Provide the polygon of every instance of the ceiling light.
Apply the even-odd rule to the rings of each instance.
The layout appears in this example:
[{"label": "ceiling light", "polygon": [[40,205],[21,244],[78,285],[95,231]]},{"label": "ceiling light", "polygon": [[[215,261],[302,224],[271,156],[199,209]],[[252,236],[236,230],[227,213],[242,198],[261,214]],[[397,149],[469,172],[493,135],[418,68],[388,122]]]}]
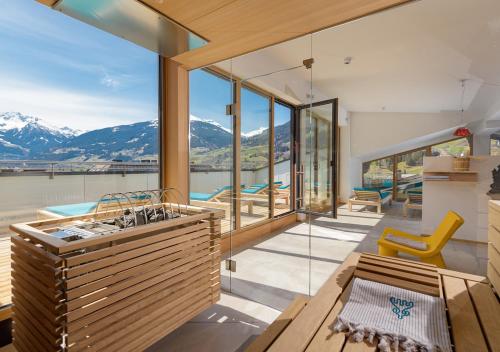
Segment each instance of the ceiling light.
[{"label": "ceiling light", "polygon": [[349,65],[351,63],[352,59],[352,57],[348,56],[349,57],[345,57],[344,60],[344,64]]}]

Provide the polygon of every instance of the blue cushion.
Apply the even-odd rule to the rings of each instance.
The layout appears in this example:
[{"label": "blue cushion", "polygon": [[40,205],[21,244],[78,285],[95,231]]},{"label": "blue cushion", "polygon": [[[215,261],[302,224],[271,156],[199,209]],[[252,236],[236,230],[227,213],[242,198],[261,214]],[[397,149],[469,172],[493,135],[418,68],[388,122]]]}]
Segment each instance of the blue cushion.
[{"label": "blue cushion", "polygon": [[57,206],[46,207],[45,210],[59,215],[66,216],[75,216],[87,214],[92,212],[95,210],[97,203],[95,202],[89,202],[85,203],[70,204]]},{"label": "blue cushion", "polygon": [[202,193],[194,192],[190,192],[190,199],[192,200],[205,201],[209,201],[212,197],[213,199],[213,194]]},{"label": "blue cushion", "polygon": [[289,184],[287,185],[282,185],[279,187],[277,188],[281,190],[288,189],[290,185]]},{"label": "blue cushion", "polygon": [[382,200],[383,199],[384,199],[391,195],[391,192],[384,191],[380,191],[382,190],[376,188],[362,187],[355,187],[354,190],[357,191],[367,191],[378,192],[380,195]]}]

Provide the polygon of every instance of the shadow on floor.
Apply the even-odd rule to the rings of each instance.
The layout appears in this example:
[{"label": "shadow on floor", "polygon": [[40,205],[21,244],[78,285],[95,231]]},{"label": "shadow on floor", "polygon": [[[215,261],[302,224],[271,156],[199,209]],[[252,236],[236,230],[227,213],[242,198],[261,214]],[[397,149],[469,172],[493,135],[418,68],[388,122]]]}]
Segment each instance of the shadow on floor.
[{"label": "shadow on floor", "polygon": [[[237,300],[242,306],[229,307],[221,304],[216,304],[206,310],[193,319],[172,332],[167,336],[146,350],[148,352],[161,352],[212,351],[223,352],[244,351],[249,344],[259,335],[262,333],[269,324],[252,316],[242,312],[245,308],[244,300]],[[276,312],[273,320],[280,312]]]}]

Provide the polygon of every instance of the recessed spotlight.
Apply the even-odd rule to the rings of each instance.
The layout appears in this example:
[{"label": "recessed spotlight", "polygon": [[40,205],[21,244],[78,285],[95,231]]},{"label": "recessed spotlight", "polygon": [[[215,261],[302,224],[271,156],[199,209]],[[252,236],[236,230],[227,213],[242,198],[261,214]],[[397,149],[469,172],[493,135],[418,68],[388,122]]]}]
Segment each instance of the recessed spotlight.
[{"label": "recessed spotlight", "polygon": [[344,64],[349,65],[351,63],[352,59],[352,57],[348,56],[349,57],[345,57],[344,60]]}]

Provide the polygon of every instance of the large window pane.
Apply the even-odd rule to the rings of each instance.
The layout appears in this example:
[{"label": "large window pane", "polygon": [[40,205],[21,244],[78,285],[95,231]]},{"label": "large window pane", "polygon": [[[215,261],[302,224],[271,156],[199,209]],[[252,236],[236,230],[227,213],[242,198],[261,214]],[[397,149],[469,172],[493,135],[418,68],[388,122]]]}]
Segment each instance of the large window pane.
[{"label": "large window pane", "polygon": [[370,188],[383,189],[387,189],[392,190],[393,182],[393,160],[392,156],[387,158],[381,159],[369,162],[363,163],[363,183],[364,187]]},{"label": "large window pane", "polygon": [[52,217],[60,215],[77,215],[95,210],[95,202],[106,193],[158,188],[158,58],[156,54],[128,42],[63,15],[33,1],[2,1],[0,16],[0,158],[0,199],[6,200],[0,203],[0,234],[6,233],[8,223],[32,220],[37,217]]},{"label": "large window pane", "polygon": [[470,155],[470,147],[469,142],[467,138],[462,138],[431,146],[431,150],[432,156],[454,156],[456,157]]},{"label": "large window pane", "polygon": [[422,188],[423,164],[423,157],[425,156],[426,150],[420,150],[411,152],[397,156],[397,168],[396,172],[397,182],[397,193],[394,199],[401,200],[406,200],[408,192],[421,192]]},{"label": "large window pane", "polygon": [[232,226],[231,216],[232,210],[233,152],[232,116],[226,115],[226,105],[232,103],[232,89],[230,81],[223,77],[204,70],[190,71],[190,201],[192,205],[206,207],[219,208],[225,210],[225,217],[222,223],[222,232],[228,232]]},{"label": "large window pane", "polygon": [[241,164],[241,181],[243,188],[241,191],[240,200],[242,202],[241,219],[241,226],[243,227],[269,218],[269,192],[282,183],[273,184],[269,185],[269,149],[270,99],[244,86],[241,90],[241,146],[240,150]]},{"label": "large window pane", "polygon": [[490,137],[490,155],[493,156],[499,156],[500,154],[500,133],[497,132],[497,133],[492,134]]},{"label": "large window pane", "polygon": [[279,185],[276,187],[275,196],[274,217],[275,216],[285,213],[291,210],[291,202],[290,198],[292,185],[291,184],[291,158],[292,142],[291,138],[292,134],[292,108],[279,103],[274,103],[274,182]]}]

